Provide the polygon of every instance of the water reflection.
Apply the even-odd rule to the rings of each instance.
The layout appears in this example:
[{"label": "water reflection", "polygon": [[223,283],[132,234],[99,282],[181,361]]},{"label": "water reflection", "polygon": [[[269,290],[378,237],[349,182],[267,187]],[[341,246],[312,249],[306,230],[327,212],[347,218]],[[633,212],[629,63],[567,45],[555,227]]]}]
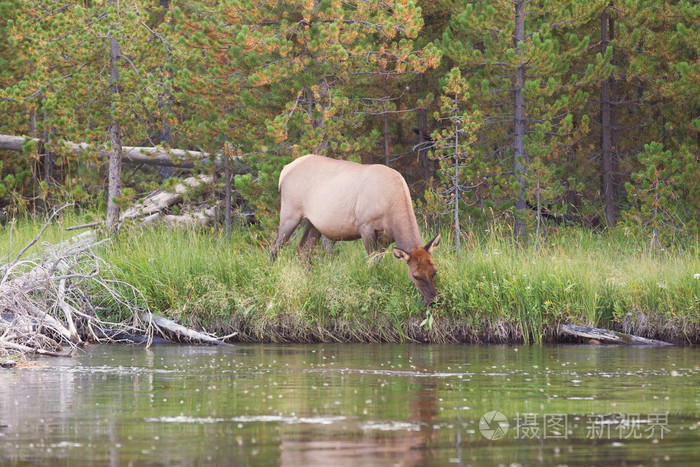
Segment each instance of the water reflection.
[{"label": "water reflection", "polygon": [[[624,347],[539,346],[293,345],[253,345],[227,349],[203,347],[159,346],[150,350],[119,346],[96,346],[75,359],[43,360],[44,368],[4,370],[0,375],[0,463],[99,464],[214,462],[227,465],[351,465],[402,465],[576,463],[593,464],[635,460],[655,464],[689,462],[700,453],[698,439],[700,352],[687,348],[655,349]],[[490,411],[502,412],[510,425],[503,439],[489,439],[480,428],[481,416]]]}]

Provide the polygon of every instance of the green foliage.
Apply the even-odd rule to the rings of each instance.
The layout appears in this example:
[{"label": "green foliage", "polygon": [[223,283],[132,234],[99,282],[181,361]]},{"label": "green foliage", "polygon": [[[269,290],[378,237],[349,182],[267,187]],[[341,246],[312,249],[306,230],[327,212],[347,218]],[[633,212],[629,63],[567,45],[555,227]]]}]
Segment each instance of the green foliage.
[{"label": "green foliage", "polygon": [[235,177],[235,187],[255,210],[257,216],[265,228],[269,230],[274,230],[277,223],[276,213],[279,206],[278,179],[283,166],[290,161],[288,158],[277,157],[272,159],[258,158],[251,158],[251,162],[254,160],[258,162],[253,163],[257,170],[257,178],[250,174],[240,175]]},{"label": "green foliage", "polygon": [[[515,44],[514,2],[495,0],[458,4],[449,1],[421,2],[397,0],[381,3],[329,0],[291,4],[278,0],[256,4],[240,0],[200,0],[184,3],[147,1],[75,3],[0,1],[0,134],[42,139],[43,145],[27,138],[19,152],[0,150],[0,210],[13,214],[45,211],[68,200],[98,210],[105,206],[107,129],[118,122],[125,146],[160,146],[221,154],[227,142],[250,170],[236,179],[236,188],[268,232],[274,227],[278,207],[277,178],[283,164],[309,151],[372,164],[381,161],[402,171],[424,216],[435,219],[450,210],[450,224],[478,229],[497,223],[513,222],[517,197],[571,222],[592,226],[605,208],[601,188],[601,87],[605,82],[610,92],[612,173],[627,231],[647,232],[655,194],[665,202],[656,228],[665,243],[694,230],[700,217],[698,120],[700,11],[696,1],[524,1],[523,37]],[[153,189],[162,176],[153,169],[139,168],[123,171],[124,204]],[[116,38],[120,48],[118,93],[110,90],[108,39]],[[524,129],[515,158],[514,88],[524,99]],[[416,141],[413,128],[434,135],[436,146],[429,161],[424,141]],[[639,155],[653,142],[663,142],[662,161]],[[537,215],[520,203],[517,219],[537,224]],[[89,150],[77,153],[65,147],[63,141],[87,143]],[[196,170],[213,171],[209,162]],[[212,190],[197,194],[211,198]]]},{"label": "green foliage", "polygon": [[688,214],[694,209],[700,194],[700,183],[697,178],[696,158],[683,146],[675,155],[669,150],[664,151],[663,144],[655,142],[645,145],[645,151],[637,156],[641,170],[633,173],[626,187],[632,208],[625,215],[638,230],[650,232],[655,245],[660,248],[662,243],[667,245],[675,238],[698,234],[698,222]]},{"label": "green foliage", "polygon": [[474,148],[481,123],[481,112],[470,104],[469,85],[458,68],[454,68],[447,74],[443,88],[443,94],[440,99],[440,110],[435,113],[435,119],[443,123],[444,128],[432,134],[436,149],[432,155],[441,163],[439,173],[442,183],[439,195],[452,210],[451,219],[455,233],[457,251],[461,249],[462,230],[460,224],[466,209],[472,208],[470,214],[478,215],[479,207],[483,213],[486,198],[490,197],[489,187],[482,181],[494,175],[489,167],[479,156]]},{"label": "green foliage", "polygon": [[[515,16],[512,2],[488,1],[475,3],[452,17],[444,31],[441,43],[443,52],[449,61],[464,71],[464,78],[471,91],[468,104],[479,110],[483,123],[476,132],[474,150],[480,156],[469,166],[476,176],[472,180],[472,203],[481,207],[481,213],[492,212],[499,216],[509,211],[524,184],[527,201],[534,205],[540,199],[548,205],[560,203],[568,178],[575,172],[580,160],[576,144],[588,130],[587,122],[582,118],[574,124],[574,115],[587,101],[589,95],[577,89],[580,81],[569,66],[586,52],[589,39],[585,34],[585,24],[593,18],[599,6],[597,2],[524,2],[524,23],[523,40],[514,45]],[[525,133],[521,142],[515,141],[514,86],[519,80],[523,80],[520,91],[524,100]],[[518,164],[526,169],[521,181],[516,173]],[[522,145],[523,156],[513,157],[517,145]]]}]

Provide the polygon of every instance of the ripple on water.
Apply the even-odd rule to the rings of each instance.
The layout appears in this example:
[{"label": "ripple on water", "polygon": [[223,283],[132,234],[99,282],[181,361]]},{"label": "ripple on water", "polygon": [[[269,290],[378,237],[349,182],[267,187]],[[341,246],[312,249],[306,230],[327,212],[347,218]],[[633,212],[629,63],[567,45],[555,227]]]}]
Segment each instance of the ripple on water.
[{"label": "ripple on water", "polygon": [[195,417],[180,415],[178,416],[167,416],[148,418],[144,419],[147,422],[162,423],[185,423],[189,424],[194,423],[205,424],[231,422],[244,423],[267,422],[273,422],[289,424],[306,424],[329,425],[337,422],[346,420],[346,416],[310,417],[287,416],[275,415],[245,415],[228,418],[202,417]]},{"label": "ripple on water", "polygon": [[454,372],[429,372],[398,370],[372,369],[333,368],[335,369],[323,368],[325,369],[304,369],[303,371],[307,373],[332,373],[355,374],[378,375],[384,376],[407,377],[430,378],[450,378],[457,377],[461,378],[473,376],[473,373],[463,372],[458,373]]},{"label": "ripple on water", "polygon": [[420,431],[421,425],[417,423],[402,421],[368,421],[361,424],[360,428],[365,431],[371,431],[375,430],[382,431]]},{"label": "ripple on water", "polygon": [[61,368],[61,372],[76,374],[100,374],[121,375],[125,376],[139,374],[163,374],[186,373],[188,369],[168,369],[156,368],[136,367],[114,366],[92,366],[88,367],[77,366],[71,367]]}]

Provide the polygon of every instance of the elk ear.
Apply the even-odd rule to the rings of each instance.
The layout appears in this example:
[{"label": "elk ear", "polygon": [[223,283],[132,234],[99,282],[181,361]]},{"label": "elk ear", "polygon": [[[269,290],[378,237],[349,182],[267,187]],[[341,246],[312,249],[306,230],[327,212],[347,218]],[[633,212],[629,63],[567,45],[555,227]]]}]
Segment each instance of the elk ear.
[{"label": "elk ear", "polygon": [[410,258],[410,254],[401,249],[397,247],[393,247],[392,250],[393,253],[396,258],[402,260],[406,262],[408,262]]},{"label": "elk ear", "polygon": [[429,242],[428,242],[424,248],[428,253],[432,255],[434,249],[439,245],[441,238],[441,234],[439,233]]}]

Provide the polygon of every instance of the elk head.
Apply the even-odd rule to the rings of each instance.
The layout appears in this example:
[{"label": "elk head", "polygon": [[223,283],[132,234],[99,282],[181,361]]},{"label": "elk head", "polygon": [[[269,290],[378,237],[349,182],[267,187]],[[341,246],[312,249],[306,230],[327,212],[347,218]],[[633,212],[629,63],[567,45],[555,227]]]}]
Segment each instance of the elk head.
[{"label": "elk head", "polygon": [[438,294],[435,285],[435,277],[437,270],[436,266],[432,258],[432,253],[439,243],[441,238],[440,232],[434,238],[423,247],[418,246],[409,253],[397,247],[393,247],[392,251],[395,257],[406,262],[409,276],[418,289],[427,305],[430,306]]}]

